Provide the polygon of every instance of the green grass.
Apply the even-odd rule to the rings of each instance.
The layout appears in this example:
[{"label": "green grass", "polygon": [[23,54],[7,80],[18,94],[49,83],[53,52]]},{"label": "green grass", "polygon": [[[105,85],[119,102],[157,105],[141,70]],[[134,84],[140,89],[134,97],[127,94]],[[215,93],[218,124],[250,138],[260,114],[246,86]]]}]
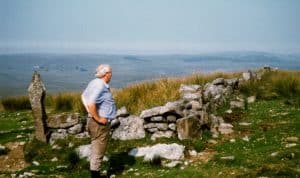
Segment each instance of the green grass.
[{"label": "green grass", "polygon": [[[230,136],[222,136],[215,140],[219,143],[212,145],[208,143],[208,139],[212,139],[210,133],[205,131],[202,139],[188,140],[181,141],[175,138],[171,139],[159,139],[153,142],[148,135],[145,139],[124,141],[110,140],[107,153],[110,158],[110,162],[104,162],[103,169],[109,169],[119,177],[125,178],[134,177],[196,177],[257,177],[261,176],[274,177],[295,177],[300,176],[300,155],[299,140],[296,147],[286,148],[287,143],[286,138],[293,136],[300,138],[300,108],[290,105],[285,104],[284,99],[268,100],[260,100],[248,106],[248,110],[238,113],[239,116],[234,115],[235,119],[231,120],[234,127],[234,134]],[[88,164],[86,160],[78,160],[74,153],[73,148],[82,144],[89,144],[89,139],[81,141],[78,139],[70,138],[65,141],[59,141],[57,144],[63,149],[59,150],[52,150],[50,146],[46,144],[38,142],[33,142],[26,146],[28,161],[37,161],[42,164],[39,166],[32,165],[17,173],[21,173],[25,171],[38,170],[37,175],[49,176],[60,175],[66,177],[89,177]],[[165,168],[156,163],[145,162],[140,158],[135,158],[128,156],[127,152],[132,148],[160,143],[175,143],[185,145],[187,149],[196,149],[200,152],[206,149],[213,149],[216,155],[207,163],[199,162],[193,162],[186,165],[182,164],[176,168]],[[222,156],[234,156],[235,160],[221,160]],[[250,122],[251,126],[242,126],[238,124],[241,122]],[[54,162],[48,161],[57,156],[59,162]],[[55,169],[59,165],[66,165],[66,168]],[[67,146],[71,142],[75,145],[72,149]],[[244,136],[248,136],[249,141],[243,141]],[[236,141],[234,143],[230,142],[233,137]],[[277,156],[271,156],[272,153],[277,153]],[[186,154],[187,161],[189,158]],[[9,116],[14,116],[14,113]]]}]

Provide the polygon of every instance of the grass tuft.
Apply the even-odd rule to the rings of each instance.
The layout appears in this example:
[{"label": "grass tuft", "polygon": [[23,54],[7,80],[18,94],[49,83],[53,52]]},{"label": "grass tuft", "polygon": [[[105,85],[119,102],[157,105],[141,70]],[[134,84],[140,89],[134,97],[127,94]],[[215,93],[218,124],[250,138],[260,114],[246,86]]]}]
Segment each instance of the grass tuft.
[{"label": "grass tuft", "polygon": [[[75,112],[84,113],[86,112],[84,107],[81,101],[81,94],[79,93],[70,92],[68,93],[60,93],[56,95],[53,95],[48,98],[47,99],[51,101],[50,105],[52,105],[55,112],[64,112],[71,111]],[[48,101],[47,103],[49,103]]]},{"label": "grass tuft", "polygon": [[2,99],[1,104],[4,110],[9,111],[13,111],[22,110],[31,109],[31,107],[29,99],[27,96],[20,96],[16,97],[9,97]]}]

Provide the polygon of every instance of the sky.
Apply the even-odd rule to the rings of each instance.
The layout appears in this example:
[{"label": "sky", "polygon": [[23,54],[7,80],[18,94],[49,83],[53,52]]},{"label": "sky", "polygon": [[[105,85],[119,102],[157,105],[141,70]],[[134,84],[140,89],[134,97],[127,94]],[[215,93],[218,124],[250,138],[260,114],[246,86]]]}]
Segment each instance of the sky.
[{"label": "sky", "polygon": [[177,53],[184,54],[223,51],[261,51],[291,53],[300,53],[300,0],[294,0],[85,0],[0,0],[0,52],[46,52],[69,53],[128,53],[132,54],[139,53]]}]

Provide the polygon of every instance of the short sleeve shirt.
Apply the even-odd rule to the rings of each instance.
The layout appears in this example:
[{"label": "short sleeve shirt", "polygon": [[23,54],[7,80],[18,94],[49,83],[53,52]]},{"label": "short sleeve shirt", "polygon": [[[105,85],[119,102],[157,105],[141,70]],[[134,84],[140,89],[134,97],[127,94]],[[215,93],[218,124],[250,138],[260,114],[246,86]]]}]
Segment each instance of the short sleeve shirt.
[{"label": "short sleeve shirt", "polygon": [[100,117],[104,117],[108,119],[110,121],[116,117],[116,105],[111,92],[109,86],[104,80],[97,78],[90,82],[85,90],[84,89],[83,96],[86,101],[88,105],[93,103],[96,104],[97,110]]}]

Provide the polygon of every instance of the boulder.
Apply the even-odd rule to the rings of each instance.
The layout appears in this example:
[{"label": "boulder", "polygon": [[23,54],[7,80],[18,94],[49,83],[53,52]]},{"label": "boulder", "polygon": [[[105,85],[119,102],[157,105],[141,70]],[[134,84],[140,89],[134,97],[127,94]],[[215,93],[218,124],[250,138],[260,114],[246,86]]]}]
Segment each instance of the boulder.
[{"label": "boulder", "polygon": [[131,116],[124,118],[119,118],[120,122],[120,126],[113,131],[112,136],[113,139],[125,140],[140,139],[145,137],[145,133],[144,126],[143,127],[144,120],[137,116],[132,116],[131,114]]},{"label": "boulder", "polygon": [[183,93],[182,95],[182,99],[187,100],[200,100],[202,96],[201,93]]},{"label": "boulder", "polygon": [[184,158],[184,152],[185,146],[174,143],[172,144],[157,144],[152,146],[148,146],[139,148],[135,148],[130,151],[129,154],[130,155],[136,157],[141,157],[143,156],[145,161],[153,160],[154,157],[159,156],[159,157],[171,160],[179,160]]},{"label": "boulder", "polygon": [[212,81],[213,86],[214,85],[225,85],[226,83],[224,78],[218,78]]},{"label": "boulder", "polygon": [[181,96],[183,100],[200,100],[202,96],[201,93],[201,86],[199,85],[187,85],[181,84],[179,91],[180,91]]},{"label": "boulder", "polygon": [[166,103],[164,106],[160,106],[145,110],[141,112],[140,117],[142,119],[148,119],[155,116],[161,116],[167,114],[167,113],[172,114],[172,113],[178,115],[179,115],[181,109],[183,109],[182,106],[183,101],[179,100],[180,101],[170,102]]},{"label": "boulder", "polygon": [[117,110],[116,118],[121,117],[125,117],[129,116],[129,114],[125,106],[121,107],[121,108]]},{"label": "boulder", "polygon": [[210,83],[207,83],[204,88],[204,97],[205,101],[209,101],[210,99],[215,97],[217,95],[221,95],[223,94],[223,90],[224,86],[220,85],[214,85]]},{"label": "boulder", "polygon": [[84,126],[80,123],[78,124],[77,124],[73,126],[68,129],[68,133],[73,134],[78,134],[82,131],[83,127]]},{"label": "boulder", "polygon": [[181,83],[180,88],[179,90],[181,94],[184,93],[195,93],[201,91],[201,86],[199,85],[188,85],[182,84]]},{"label": "boulder", "polygon": [[80,119],[80,117],[79,113],[62,113],[60,114],[52,115],[48,117],[47,122],[47,126],[50,128],[62,128],[62,129],[71,127],[79,123]]}]

